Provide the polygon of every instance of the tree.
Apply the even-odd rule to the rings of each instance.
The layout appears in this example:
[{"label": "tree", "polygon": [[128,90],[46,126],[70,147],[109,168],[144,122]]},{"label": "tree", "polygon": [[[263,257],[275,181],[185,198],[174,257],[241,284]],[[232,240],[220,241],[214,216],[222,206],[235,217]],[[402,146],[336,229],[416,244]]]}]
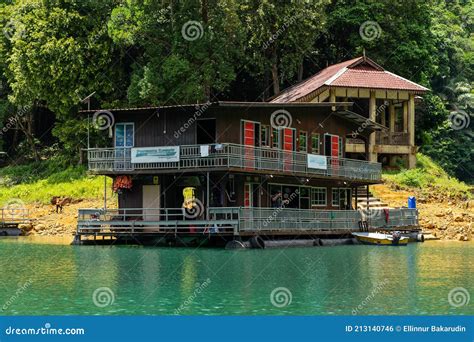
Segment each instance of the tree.
[{"label": "tree", "polygon": [[259,1],[251,0],[241,1],[240,12],[241,20],[245,26],[247,41],[245,52],[247,68],[258,80],[271,75],[272,86],[274,95],[278,94],[283,80],[287,81],[296,79],[301,81],[303,74],[303,61],[310,55],[315,39],[322,33],[325,17],[324,7],[330,2],[325,0],[315,1],[292,1],[285,2],[270,0]]},{"label": "tree", "polygon": [[145,2],[127,1],[114,9],[109,24],[109,33],[115,43],[125,47],[133,60],[130,85],[128,91],[128,98],[131,104],[143,105],[191,102],[210,100],[225,89],[235,77],[237,64],[241,51],[242,38],[240,32],[240,23],[236,13],[236,4],[234,0],[210,0],[181,2],[172,0],[161,2]]}]

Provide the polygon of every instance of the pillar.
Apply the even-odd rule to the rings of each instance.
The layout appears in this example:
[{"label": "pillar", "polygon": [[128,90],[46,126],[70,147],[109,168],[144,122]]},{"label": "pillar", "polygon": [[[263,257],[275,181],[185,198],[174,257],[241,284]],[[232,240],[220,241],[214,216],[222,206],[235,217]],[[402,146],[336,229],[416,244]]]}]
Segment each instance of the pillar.
[{"label": "pillar", "polygon": [[[332,103],[336,102],[336,100],[335,89],[330,89],[329,92],[330,90],[329,102],[333,102]],[[333,112],[334,111],[336,110],[336,106],[332,106],[331,108]]]},{"label": "pillar", "polygon": [[408,126],[409,143],[410,147],[410,153],[408,157],[408,168],[410,169],[416,167],[416,158],[415,135],[415,95],[410,93],[408,104],[408,118],[407,122]]},{"label": "pillar", "polygon": [[403,132],[406,133],[408,132],[408,103],[409,102],[405,101],[403,103]]},{"label": "pillar", "polygon": [[390,100],[389,109],[389,129],[390,133],[396,132],[395,131],[395,119],[396,121],[395,107],[392,100],[391,102]]},{"label": "pillar", "polygon": [[[376,133],[372,132],[369,137],[369,161],[374,162],[378,161],[377,160],[377,154],[375,151],[376,137]],[[369,119],[372,121],[376,122],[376,101],[375,92],[371,91],[370,93],[369,104]]]}]

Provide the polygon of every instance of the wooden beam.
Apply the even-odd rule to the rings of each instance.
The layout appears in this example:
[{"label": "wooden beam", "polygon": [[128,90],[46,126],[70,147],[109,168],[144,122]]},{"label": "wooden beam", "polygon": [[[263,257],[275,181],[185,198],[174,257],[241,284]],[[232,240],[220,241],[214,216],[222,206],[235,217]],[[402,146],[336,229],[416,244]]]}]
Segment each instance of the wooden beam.
[{"label": "wooden beam", "polygon": [[389,128],[391,133],[395,132],[395,120],[396,122],[395,107],[393,101],[390,101],[389,108]]},{"label": "wooden beam", "polygon": [[[372,132],[369,137],[369,161],[374,162],[378,161],[377,160],[377,153],[375,152],[376,134],[375,132]],[[375,92],[371,90],[370,94],[369,103],[369,119],[375,122],[376,122],[376,101]]]},{"label": "wooden beam", "polygon": [[406,133],[408,132],[408,103],[409,102],[405,101],[403,103],[403,132]]}]

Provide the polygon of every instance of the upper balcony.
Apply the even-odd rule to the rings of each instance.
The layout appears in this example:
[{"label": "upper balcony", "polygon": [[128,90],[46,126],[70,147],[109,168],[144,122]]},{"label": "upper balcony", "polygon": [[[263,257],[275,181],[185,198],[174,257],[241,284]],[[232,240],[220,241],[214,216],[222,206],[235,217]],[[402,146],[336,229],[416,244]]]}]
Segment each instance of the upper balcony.
[{"label": "upper balcony", "polygon": [[181,172],[204,171],[234,171],[254,173],[267,173],[333,179],[337,179],[375,183],[379,182],[381,178],[381,164],[370,162],[350,159],[309,154],[308,153],[224,143],[222,144],[198,145],[166,146],[139,148],[94,148],[88,150],[88,160],[89,170],[94,173],[107,174],[150,173],[164,173],[176,170]]}]

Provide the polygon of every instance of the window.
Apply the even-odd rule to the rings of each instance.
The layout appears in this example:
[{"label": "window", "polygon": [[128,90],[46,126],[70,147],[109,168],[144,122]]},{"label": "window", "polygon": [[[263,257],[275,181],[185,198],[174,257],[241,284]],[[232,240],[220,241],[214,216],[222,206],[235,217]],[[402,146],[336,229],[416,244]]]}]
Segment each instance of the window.
[{"label": "window", "polygon": [[300,203],[299,208],[302,209],[310,209],[310,190],[312,190],[308,187],[300,187],[299,190]]},{"label": "window", "polygon": [[320,152],[320,137],[319,133],[312,133],[311,136],[311,153],[315,154],[319,154]]},{"label": "window", "polygon": [[262,125],[261,130],[261,146],[270,146],[270,127],[266,125]]},{"label": "window", "polygon": [[273,128],[272,131],[272,147],[275,148],[280,148],[280,144],[279,140],[280,134],[280,130],[276,128]]},{"label": "window", "polygon": [[349,188],[333,188],[332,191],[332,206],[335,207],[339,207],[342,209],[350,209],[351,203],[351,189]]},{"label": "window", "polygon": [[132,123],[117,123],[115,126],[115,147],[133,147],[134,145],[134,124]]},{"label": "window", "polygon": [[326,206],[327,204],[327,189],[322,187],[317,187],[319,188],[312,188],[311,191],[311,206]]},{"label": "window", "polygon": [[299,151],[303,152],[307,152],[307,132],[303,131],[300,131],[299,134],[299,138],[298,143],[299,147]]}]

